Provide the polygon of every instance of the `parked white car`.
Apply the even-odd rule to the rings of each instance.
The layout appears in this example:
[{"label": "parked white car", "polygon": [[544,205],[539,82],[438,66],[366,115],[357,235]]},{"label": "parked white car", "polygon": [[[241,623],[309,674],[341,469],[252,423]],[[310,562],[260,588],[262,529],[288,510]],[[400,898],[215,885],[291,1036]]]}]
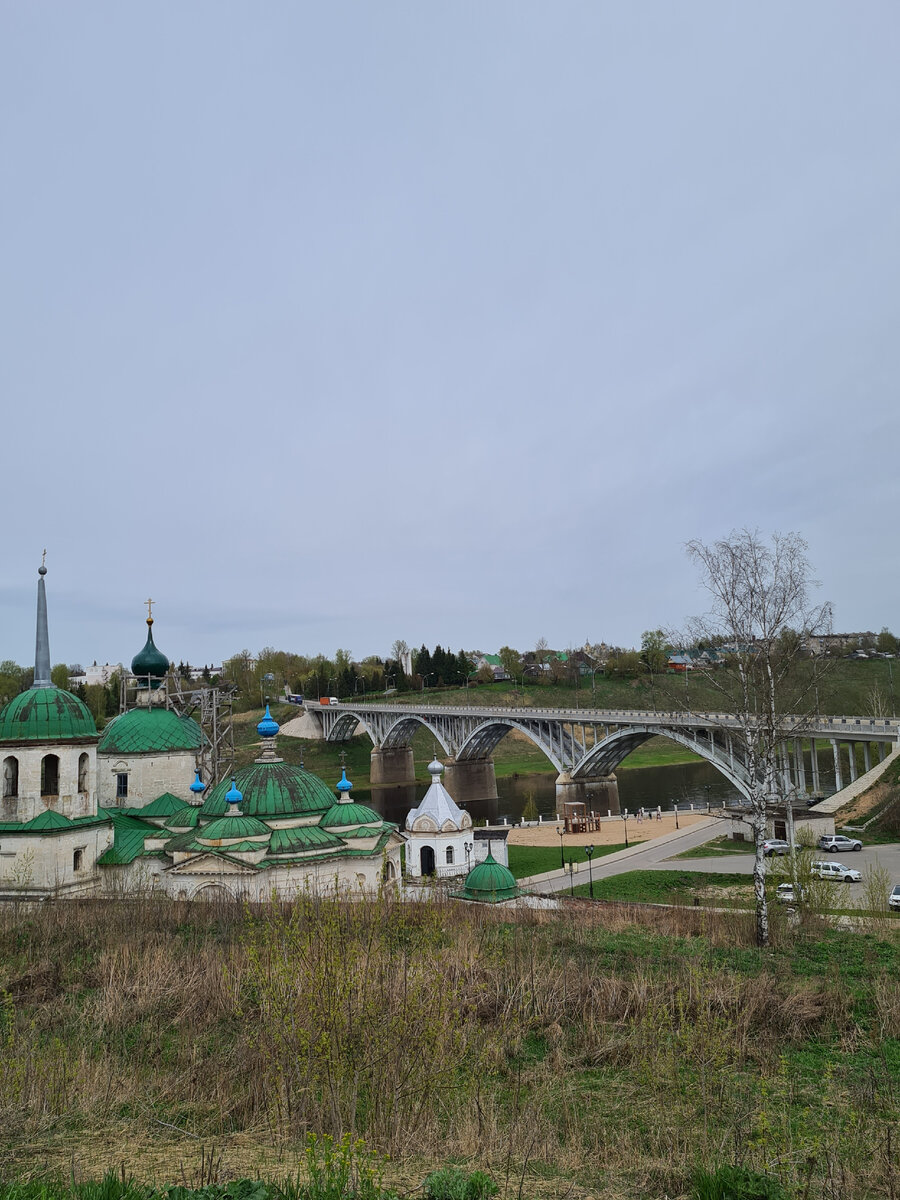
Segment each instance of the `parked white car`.
[{"label": "parked white car", "polygon": [[900,909],[900,884],[894,886],[888,897],[888,905],[890,909]]},{"label": "parked white car", "polygon": [[861,851],[862,847],[862,842],[857,839],[850,838],[844,835],[823,835],[819,840],[818,847],[830,853],[841,852]]},{"label": "parked white car", "polygon": [[[768,839],[763,844],[763,854],[768,857],[775,855],[787,855],[791,849],[790,843],[782,839]],[[796,850],[798,846],[792,847]]]},{"label": "parked white car", "polygon": [[861,873],[857,870],[849,868],[839,862],[831,861],[814,861],[811,865],[811,873],[818,878],[850,882],[861,882]]},{"label": "parked white car", "polygon": [[792,882],[786,882],[778,885],[775,896],[776,900],[783,903],[796,903],[802,899],[802,890],[799,885],[795,886]]}]

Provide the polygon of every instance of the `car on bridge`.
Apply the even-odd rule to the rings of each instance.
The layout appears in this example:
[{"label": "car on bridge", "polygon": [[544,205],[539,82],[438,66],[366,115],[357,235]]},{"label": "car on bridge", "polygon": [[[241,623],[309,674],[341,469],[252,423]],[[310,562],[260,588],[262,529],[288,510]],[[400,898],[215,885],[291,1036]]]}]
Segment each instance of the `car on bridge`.
[{"label": "car on bridge", "polygon": [[825,851],[833,853],[839,852],[862,851],[862,842],[857,839],[853,839],[843,835],[836,834],[834,835],[824,835],[819,838],[818,844],[819,848]]}]

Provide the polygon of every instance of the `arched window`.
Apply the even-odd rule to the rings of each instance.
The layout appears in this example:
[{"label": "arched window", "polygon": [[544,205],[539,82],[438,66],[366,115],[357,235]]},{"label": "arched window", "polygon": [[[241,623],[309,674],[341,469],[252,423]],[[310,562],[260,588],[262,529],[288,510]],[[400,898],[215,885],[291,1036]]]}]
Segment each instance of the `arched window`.
[{"label": "arched window", "polygon": [[453,864],[454,860],[454,851],[452,846],[448,846],[446,850],[446,862],[448,865]]},{"label": "arched window", "polygon": [[82,753],[79,758],[78,767],[78,782],[77,791],[80,793],[87,793],[88,787],[89,755],[86,753]]},{"label": "arched window", "polygon": [[41,797],[55,796],[59,795],[59,757],[54,754],[48,754],[43,757],[41,765]]},{"label": "arched window", "polygon": [[18,780],[19,768],[18,759],[13,756],[9,756],[4,760],[3,767],[3,798],[14,798],[18,796]]}]

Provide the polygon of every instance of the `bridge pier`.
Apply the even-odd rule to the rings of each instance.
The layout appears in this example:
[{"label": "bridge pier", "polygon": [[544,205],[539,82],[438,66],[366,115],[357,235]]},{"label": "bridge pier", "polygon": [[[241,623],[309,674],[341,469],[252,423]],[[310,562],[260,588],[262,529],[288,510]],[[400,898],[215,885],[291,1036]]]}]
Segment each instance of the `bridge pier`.
[{"label": "bridge pier", "polygon": [[481,801],[498,799],[494,762],[490,757],[458,761],[452,758],[447,762],[443,784],[458,805]]},{"label": "bridge pier", "polygon": [[604,813],[608,811],[615,814],[621,812],[617,784],[615,775],[588,777],[573,780],[569,772],[564,772],[557,777],[556,786],[556,797],[557,813],[560,817],[565,814],[565,804],[584,803],[587,814],[593,811]]},{"label": "bridge pier", "polygon": [[412,746],[384,748],[376,745],[371,752],[370,761],[370,780],[373,787],[415,783],[415,770]]}]

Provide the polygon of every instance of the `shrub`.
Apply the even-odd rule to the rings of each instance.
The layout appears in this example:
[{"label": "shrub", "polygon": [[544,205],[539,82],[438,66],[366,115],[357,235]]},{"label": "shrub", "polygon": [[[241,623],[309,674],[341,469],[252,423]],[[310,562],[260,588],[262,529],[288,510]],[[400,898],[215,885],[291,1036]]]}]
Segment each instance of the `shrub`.
[{"label": "shrub", "polygon": [[477,1171],[469,1174],[456,1167],[447,1167],[431,1173],[425,1180],[423,1185],[425,1200],[489,1200],[498,1193],[498,1187],[485,1172]]},{"label": "shrub", "polygon": [[778,1180],[764,1174],[739,1166],[722,1165],[712,1172],[699,1171],[695,1174],[691,1200],[788,1200],[788,1194]]}]

